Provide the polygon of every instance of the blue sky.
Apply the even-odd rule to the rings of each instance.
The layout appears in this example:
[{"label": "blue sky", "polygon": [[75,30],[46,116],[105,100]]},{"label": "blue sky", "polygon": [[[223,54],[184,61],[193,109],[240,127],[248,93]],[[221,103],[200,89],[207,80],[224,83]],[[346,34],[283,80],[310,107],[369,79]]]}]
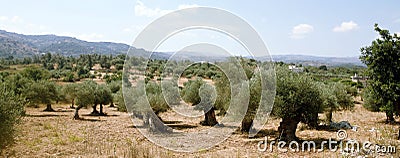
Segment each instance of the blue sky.
[{"label": "blue sky", "polygon": [[[226,0],[214,1],[195,1],[191,0],[181,1],[161,1],[151,0],[147,1],[123,0],[114,1],[108,0],[16,0],[10,1],[0,0],[0,29],[13,32],[27,34],[52,34],[70,36],[89,41],[107,41],[131,44],[139,32],[154,20],[174,10],[196,6],[208,6],[223,9],[233,13],[244,19],[256,29],[268,47],[271,54],[296,54],[326,56],[358,56],[360,47],[370,44],[377,36],[373,29],[373,24],[378,23],[381,27],[389,29],[392,33],[400,31],[400,1],[393,0],[379,1],[366,0],[360,1],[348,1],[344,0],[328,1],[315,0],[261,1],[230,1]],[[194,42],[200,40],[202,32],[191,31],[176,37],[176,42],[171,42],[159,49],[163,51],[172,51],[185,45],[185,41]],[[221,43],[227,45],[228,49],[236,49],[236,46],[229,46],[229,40]],[[218,36],[215,41],[225,41]],[[211,37],[222,35],[212,35]]]}]

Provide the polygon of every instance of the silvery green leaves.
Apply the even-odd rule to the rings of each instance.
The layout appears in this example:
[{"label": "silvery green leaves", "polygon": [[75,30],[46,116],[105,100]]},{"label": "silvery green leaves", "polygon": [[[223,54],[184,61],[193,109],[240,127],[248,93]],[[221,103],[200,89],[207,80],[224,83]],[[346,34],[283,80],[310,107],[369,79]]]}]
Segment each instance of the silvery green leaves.
[{"label": "silvery green leaves", "polygon": [[[256,134],[266,122],[268,116],[272,109],[275,93],[275,74],[272,62],[264,43],[254,29],[242,19],[224,10],[204,7],[195,7],[172,12],[154,21],[139,33],[132,46],[140,49],[130,49],[127,54],[123,77],[123,88],[125,104],[129,113],[133,115],[133,121],[136,126],[145,128],[138,128],[140,132],[157,145],[176,151],[192,152],[209,148],[223,141],[237,129],[241,127],[242,122],[247,114],[254,118],[248,129],[250,129],[250,136]],[[201,42],[183,47],[170,53],[163,53],[157,52],[157,48],[174,35],[193,29],[201,29],[217,32],[230,38],[246,50],[245,56],[251,59],[250,65],[246,64],[248,59],[238,58],[236,52],[229,52],[219,45]],[[214,108],[220,110],[222,115],[214,126],[194,132],[184,132],[174,129],[168,128],[157,115],[167,110],[188,117],[199,117],[191,113],[189,109],[202,111],[206,114]],[[208,77],[210,81],[206,83],[194,84],[194,90],[185,91],[188,87],[180,85],[182,75],[187,80],[192,80],[198,77]],[[199,71],[189,73],[197,76],[186,76],[185,71],[192,66],[200,63]],[[256,57],[268,56],[269,61],[262,64],[255,61]],[[141,61],[131,61],[131,57],[141,57]],[[213,67],[213,71],[205,71],[204,66],[208,68]],[[182,109],[185,103],[196,106],[193,108],[188,105]],[[252,101],[251,92],[255,94]]]}]

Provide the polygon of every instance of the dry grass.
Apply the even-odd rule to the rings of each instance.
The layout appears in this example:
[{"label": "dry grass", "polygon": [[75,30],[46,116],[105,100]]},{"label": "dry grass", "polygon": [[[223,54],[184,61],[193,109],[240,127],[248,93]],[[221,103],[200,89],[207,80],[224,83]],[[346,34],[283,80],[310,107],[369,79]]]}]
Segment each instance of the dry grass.
[{"label": "dry grass", "polygon": [[[284,152],[278,151],[275,147],[273,152],[259,152],[257,149],[258,142],[266,136],[270,140],[275,139],[277,135],[276,131],[280,120],[276,119],[271,119],[265,128],[258,137],[250,139],[245,135],[238,132],[234,134],[225,141],[208,150],[204,150],[194,153],[180,153],[168,150],[155,145],[150,142],[133,126],[128,114],[119,112],[112,108],[105,109],[109,116],[105,117],[84,116],[82,115],[91,113],[91,109],[82,109],[80,113],[84,120],[72,120],[73,113],[73,109],[68,109],[69,105],[55,105],[54,108],[60,112],[42,112],[43,108],[26,108],[28,116],[24,118],[23,123],[18,127],[20,132],[14,145],[6,149],[0,156],[7,157],[347,157],[338,151],[334,152],[326,150],[322,152]],[[349,121],[352,125],[356,125],[360,127],[357,132],[347,129],[348,137],[359,141],[368,141],[384,145],[393,145],[400,149],[400,141],[396,140],[398,129],[398,125],[391,125],[383,123],[385,117],[384,113],[374,113],[367,111],[358,103],[353,111],[346,111],[334,113],[334,121]],[[296,135],[304,140],[322,141],[331,138],[336,138],[336,131],[310,130],[302,128],[300,124]],[[191,125],[185,131],[189,132],[193,130],[198,130],[204,128],[199,125],[196,119],[187,121],[170,112],[162,115],[170,121],[177,121],[181,124]],[[399,149],[395,154],[371,155],[369,156],[391,157],[399,157]],[[376,128],[376,132],[369,132],[371,128]]]}]

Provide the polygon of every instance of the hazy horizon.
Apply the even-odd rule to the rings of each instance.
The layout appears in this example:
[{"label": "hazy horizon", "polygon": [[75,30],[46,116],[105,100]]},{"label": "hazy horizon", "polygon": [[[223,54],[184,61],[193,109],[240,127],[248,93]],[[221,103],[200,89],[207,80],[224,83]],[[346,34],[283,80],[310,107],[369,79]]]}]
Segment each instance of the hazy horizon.
[{"label": "hazy horizon", "polygon": [[[351,2],[342,0],[331,2],[325,2],[312,0],[279,2],[273,1],[265,1],[254,3],[223,1],[212,2],[208,1],[173,1],[169,2],[153,0],[147,1],[132,1],[126,0],[115,2],[101,0],[97,1],[92,0],[86,1],[52,1],[48,0],[36,1],[17,0],[5,2],[0,7],[0,29],[21,34],[40,35],[54,34],[60,36],[67,36],[91,42],[113,42],[131,45],[142,29],[158,18],[175,10],[200,6],[219,8],[230,12],[242,18],[250,24],[259,34],[269,49],[271,55],[287,55],[296,54],[329,57],[355,57],[360,55],[360,48],[369,45],[377,36],[373,29],[373,24],[378,23],[382,28],[389,29],[392,33],[400,32],[400,11],[396,8],[400,2],[393,0],[377,3],[373,1]],[[209,42],[220,41],[227,49],[240,52],[234,44],[222,34],[210,32],[188,31],[178,35],[167,45],[160,48],[162,52],[174,51],[190,43],[205,39]]]}]

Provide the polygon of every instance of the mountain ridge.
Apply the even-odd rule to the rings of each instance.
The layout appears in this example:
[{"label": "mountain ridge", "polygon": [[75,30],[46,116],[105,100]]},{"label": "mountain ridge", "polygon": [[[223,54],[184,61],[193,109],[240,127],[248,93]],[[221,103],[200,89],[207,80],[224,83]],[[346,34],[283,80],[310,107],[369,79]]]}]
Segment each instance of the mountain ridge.
[{"label": "mountain ridge", "polygon": [[[51,35],[53,34],[45,35],[27,35],[10,32],[4,30],[0,30],[0,58],[11,56],[19,58],[24,57],[30,57],[34,55],[39,55],[43,53],[56,53],[67,56],[78,56],[82,54],[94,54],[111,55],[125,54],[129,50],[130,46],[124,43],[104,42],[90,42],[78,39],[74,37]],[[349,65],[364,66],[358,58],[359,57],[328,57],[308,55],[289,54],[285,55],[272,55],[273,61],[281,61],[286,63],[290,63],[315,66],[322,65],[334,66],[341,65]],[[184,56],[189,59],[192,59],[196,61],[208,59],[207,57],[195,55],[199,53],[186,52]],[[167,59],[171,56],[171,52],[155,52],[155,58],[160,59]],[[132,47],[130,48],[139,56],[147,56],[149,51]],[[219,61],[224,60],[224,57],[218,57],[215,56],[211,57],[213,61]],[[261,57],[257,59],[263,61],[271,59],[268,57]]]}]

